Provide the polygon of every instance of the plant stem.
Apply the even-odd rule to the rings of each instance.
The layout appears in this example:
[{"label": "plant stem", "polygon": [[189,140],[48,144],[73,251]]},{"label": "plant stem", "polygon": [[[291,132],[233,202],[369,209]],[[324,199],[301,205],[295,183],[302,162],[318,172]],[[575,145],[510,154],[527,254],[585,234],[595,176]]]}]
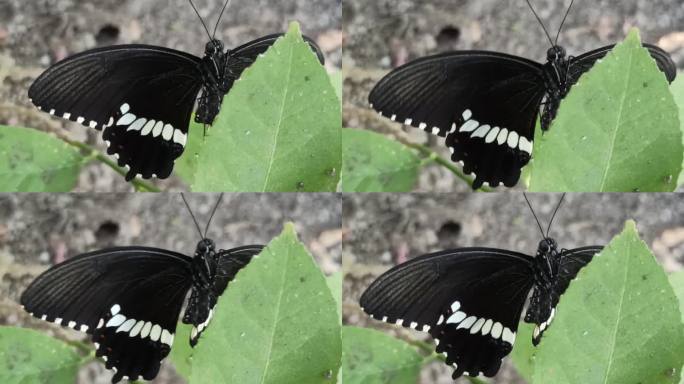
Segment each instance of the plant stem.
[{"label": "plant stem", "polygon": [[[70,145],[71,145],[87,152],[99,161],[107,165],[125,178],[126,172],[121,168],[112,160],[95,149],[83,143],[77,141],[73,141],[63,137],[60,138]],[[137,191],[146,192],[160,192],[161,190],[155,186],[135,178],[130,182]]]},{"label": "plant stem", "polygon": [[[423,145],[408,142],[404,142],[405,145],[418,151],[425,156],[436,163],[446,168],[450,171],[457,177],[467,183],[472,187],[473,183],[473,179],[470,177],[464,174],[461,170],[454,166],[452,162],[440,156],[436,153],[427,147]],[[491,188],[483,186],[477,191],[486,192],[490,192],[494,191]]]}]

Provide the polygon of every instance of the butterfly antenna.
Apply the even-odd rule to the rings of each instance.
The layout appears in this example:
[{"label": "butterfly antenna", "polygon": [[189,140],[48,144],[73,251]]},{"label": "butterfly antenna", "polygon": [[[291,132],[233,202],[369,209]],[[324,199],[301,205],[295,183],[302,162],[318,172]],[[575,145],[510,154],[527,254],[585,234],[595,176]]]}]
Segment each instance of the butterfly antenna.
[{"label": "butterfly antenna", "polygon": [[209,32],[207,27],[199,13],[192,0],[188,0],[190,3],[193,9],[200,20],[208,36],[212,41],[213,39],[210,33]]},{"label": "butterfly antenna", "polygon": [[566,20],[569,14],[574,2],[574,0],[571,0],[571,2],[567,10],[559,28],[555,41],[554,45],[557,45],[558,40],[563,27]]},{"label": "butterfly antenna", "polygon": [[538,219],[530,202],[526,194],[526,193],[523,192],[523,195],[537,223],[541,233],[544,238],[546,238],[546,236],[545,236],[541,225]]},{"label": "butterfly antenna", "polygon": [[550,221],[548,225],[546,235],[545,237],[548,237],[549,231],[554,219],[556,214],[560,207],[564,199],[565,195],[565,193],[564,193],[558,203],[554,211]]},{"label": "butterfly antenna", "polygon": [[526,0],[527,3],[529,7],[540,24],[546,35],[549,41],[552,45],[553,46],[555,45],[548,32],[543,23],[541,19],[536,12],[531,4],[529,0]]},{"label": "butterfly antenna", "polygon": [[213,40],[219,24],[224,13],[224,12],[230,4],[231,2],[231,0],[226,0],[223,7],[221,11],[218,19],[215,26],[212,36],[212,40]]},{"label": "butterfly antenna", "polygon": [[183,200],[191,216],[201,238],[204,238],[204,236],[203,236],[199,225],[187,201],[183,193],[181,193],[182,200]]},{"label": "butterfly antenna", "polygon": [[220,204],[223,197],[223,193],[221,193],[213,209],[206,226],[205,228],[204,237],[205,239],[212,219]]}]

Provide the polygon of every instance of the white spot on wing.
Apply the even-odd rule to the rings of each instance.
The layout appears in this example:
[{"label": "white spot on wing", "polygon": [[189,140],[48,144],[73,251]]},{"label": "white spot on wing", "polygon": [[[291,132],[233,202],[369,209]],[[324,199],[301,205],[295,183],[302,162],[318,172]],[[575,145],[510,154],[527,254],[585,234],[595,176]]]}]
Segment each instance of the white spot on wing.
[{"label": "white spot on wing", "polygon": [[468,329],[477,321],[477,317],[473,316],[471,316],[467,318],[462,322],[458,325],[457,329],[462,329],[460,328]]},{"label": "white spot on wing", "polygon": [[142,129],[142,128],[145,124],[147,120],[148,119],[143,118],[139,118],[128,127],[127,131],[137,131]]},{"label": "white spot on wing", "polygon": [[121,105],[120,110],[121,114],[126,114],[130,109],[130,107],[128,103],[123,103],[125,104]]},{"label": "white spot on wing", "polygon": [[145,338],[149,335],[150,332],[152,327],[152,323],[148,321],[148,322],[145,323],[141,332],[140,337],[144,339]]},{"label": "white spot on wing", "polygon": [[491,334],[493,338],[498,339],[501,335],[503,329],[503,325],[501,323],[497,322],[495,323],[494,323],[491,330]]},{"label": "white spot on wing", "polygon": [[117,328],[116,333],[121,332],[129,332],[134,325],[135,325],[136,321],[135,319],[127,319],[122,325]]},{"label": "white spot on wing", "polygon": [[467,315],[463,312],[459,311],[457,312],[452,314],[447,321],[447,324],[457,324],[464,320]]},{"label": "white spot on wing", "polygon": [[126,317],[121,314],[117,314],[111,318],[106,324],[106,327],[117,327],[124,323],[126,321]]},{"label": "white spot on wing", "polygon": [[150,333],[150,339],[154,341],[156,341],[160,339],[162,329],[161,328],[158,324],[155,324],[152,328],[151,332]]},{"label": "white spot on wing", "polygon": [[152,134],[153,137],[158,137],[161,133],[163,129],[164,125],[165,124],[161,121],[158,121],[154,127]]},{"label": "white spot on wing", "polygon": [[497,143],[500,145],[506,143],[508,136],[508,129],[505,128],[501,130],[497,138]]},{"label": "white spot on wing", "polygon": [[471,138],[481,137],[484,138],[490,130],[491,126],[487,125],[482,125],[484,126],[480,126],[471,136]]},{"label": "white spot on wing", "polygon": [[483,318],[479,318],[474,324],[471,328],[470,331],[471,334],[474,334],[480,331],[485,322],[485,319]]},{"label": "white spot on wing", "polygon": [[517,132],[511,131],[508,137],[507,143],[509,147],[515,149],[516,147],[517,149],[519,136]]},{"label": "white spot on wing", "polygon": [[471,132],[478,128],[479,126],[479,122],[474,120],[470,120],[463,124],[459,130],[461,132]]},{"label": "white spot on wing", "polygon": [[120,305],[118,304],[114,304],[110,309],[110,313],[113,315],[115,315],[119,313],[121,309]]},{"label": "white spot on wing", "polygon": [[451,311],[454,312],[458,311],[460,309],[460,305],[461,307],[460,301],[454,301],[451,305]]},{"label": "white spot on wing", "polygon": [[469,109],[467,109],[463,112],[462,116],[464,120],[465,121],[470,120],[470,119],[472,116],[472,111]]},{"label": "white spot on wing", "polygon": [[174,127],[169,124],[164,125],[164,126],[162,134],[162,138],[167,141],[169,141],[172,139],[174,132]]},{"label": "white spot on wing", "polygon": [[119,126],[125,126],[129,125],[135,121],[136,120],[136,116],[131,113],[127,113],[117,120],[116,125]]},{"label": "white spot on wing", "polygon": [[492,143],[497,139],[500,129],[499,127],[494,127],[487,135],[485,139],[485,143]]},{"label": "white spot on wing", "polygon": [[130,337],[134,337],[138,335],[140,332],[145,322],[141,320],[139,320],[131,330],[129,334]]},{"label": "white spot on wing", "polygon": [[141,136],[145,136],[147,135],[151,132],[155,125],[156,121],[154,120],[149,120],[145,125],[141,131]]},{"label": "white spot on wing", "polygon": [[519,149],[530,154],[532,153],[533,148],[533,144],[526,138],[521,136],[519,140],[519,144],[518,145]]}]

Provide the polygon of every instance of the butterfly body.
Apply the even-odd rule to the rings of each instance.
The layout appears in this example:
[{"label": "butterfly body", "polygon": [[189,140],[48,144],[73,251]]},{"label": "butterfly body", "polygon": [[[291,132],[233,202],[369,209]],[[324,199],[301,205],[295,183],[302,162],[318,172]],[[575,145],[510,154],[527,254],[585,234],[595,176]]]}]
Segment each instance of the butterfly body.
[{"label": "butterfly body", "polygon": [[429,333],[435,339],[437,352],[445,354],[447,364],[454,367],[453,378],[466,374],[473,376],[481,374],[490,377],[497,373],[504,357],[512,351],[521,314],[528,295],[532,293],[525,321],[536,324],[532,342],[537,345],[554,317],[559,299],[581,268],[585,266],[603,247],[595,246],[558,251],[554,239],[546,237],[540,242],[536,257],[505,250],[489,248],[463,248],[438,252],[421,256],[394,267],[377,278],[362,295],[360,304],[364,311],[376,319]]},{"label": "butterfly body", "polygon": [[104,360],[107,368],[116,371],[112,381],[141,378],[150,380],[158,374],[161,362],[169,353],[173,344],[177,322],[187,293],[191,291],[183,322],[194,325],[189,343],[194,346],[210,322],[218,298],[237,273],[264,247],[256,245],[216,251],[212,240],[204,238],[198,245],[194,257],[156,248],[132,246],[104,249],[76,256],[52,267],[36,278],[22,294],[20,301],[25,310],[35,317],[90,334],[96,349],[96,355]]},{"label": "butterfly body", "polygon": [[[509,187],[515,186],[520,178],[521,170],[532,158],[535,125],[541,112],[541,126],[543,131],[548,130],[558,110],[560,103],[580,77],[612,49],[612,45],[583,54],[577,57],[567,56],[564,48],[554,45],[547,53],[547,60],[544,64],[504,53],[485,51],[454,51],[416,59],[393,70],[377,83],[369,95],[370,106],[385,117],[445,138],[445,143],[452,153],[451,160],[462,165],[464,173],[474,175],[473,189],[478,189],[486,183],[494,188],[502,184]],[[670,83],[676,77],[676,66],[667,53],[656,46],[643,44]]]}]

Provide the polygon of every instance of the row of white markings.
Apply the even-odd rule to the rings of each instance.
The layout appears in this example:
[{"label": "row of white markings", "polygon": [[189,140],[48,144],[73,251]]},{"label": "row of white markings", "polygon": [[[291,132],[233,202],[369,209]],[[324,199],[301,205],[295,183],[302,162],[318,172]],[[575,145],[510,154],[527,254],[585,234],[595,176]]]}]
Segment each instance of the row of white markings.
[{"label": "row of white markings", "polygon": [[[161,121],[149,120],[145,118],[138,118],[132,113],[130,113],[130,106],[127,102],[120,106],[121,117],[116,122],[117,126],[127,127],[127,131],[140,131],[141,136],[145,136],[151,133],[153,137],[161,136],[163,140],[176,142],[185,148],[187,141],[187,134],[182,132],[180,129],[176,129],[171,125]],[[87,125],[91,128],[97,128],[98,123],[92,119]],[[102,125],[103,128],[111,127],[115,122],[111,117],[106,125]],[[79,116],[74,120],[80,124],[85,124],[85,118]],[[71,120],[71,113],[64,113],[62,118]],[[51,109],[49,112],[50,115],[55,115],[55,109]],[[41,106],[37,106],[38,110],[42,110]]]},{"label": "row of white markings", "polygon": [[142,340],[149,336],[152,341],[158,341],[171,347],[174,339],[174,333],[170,332],[157,324],[153,324],[148,321],[130,319],[121,313],[121,308],[119,304],[114,304],[110,309],[111,317],[105,324],[102,318],[98,325],[98,329],[104,326],[108,328],[116,328],[116,333],[121,332],[127,332],[129,337],[135,337],[139,336]]},{"label": "row of white markings", "polygon": [[[516,131],[510,131],[506,128],[492,127],[486,124],[482,125],[476,120],[472,119],[473,115],[471,109],[466,109],[462,115],[464,122],[460,127],[454,122],[447,134],[453,134],[457,129],[461,132],[472,132],[470,138],[483,138],[485,142],[489,144],[495,142],[499,145],[507,144],[512,149],[518,149],[531,155],[533,147],[533,143],[525,137],[521,136]],[[427,132],[437,135],[443,130],[437,127],[430,128],[426,123],[422,122],[418,124],[418,128]],[[414,122],[412,118],[407,118],[402,124],[412,126]],[[394,114],[388,117],[393,121],[396,121],[398,115]],[[450,148],[453,154],[454,149]],[[379,115],[384,115],[380,111]]]},{"label": "row of white markings", "polygon": [[187,135],[179,129],[175,129],[171,124],[166,124],[161,121],[149,120],[142,117],[138,118],[134,114],[130,112],[130,108],[129,104],[125,103],[120,107],[121,117],[117,120],[116,125],[119,126],[128,127],[126,131],[140,131],[140,135],[143,136],[150,134],[154,137],[160,137],[167,141],[172,141],[185,147],[187,140]]},{"label": "row of white markings", "polygon": [[[475,334],[479,332],[484,336],[490,334],[493,339],[500,339],[513,345],[516,337],[516,333],[499,322],[491,319],[479,318],[476,316],[469,316],[464,312],[459,310],[461,306],[460,301],[455,301],[451,306],[452,313],[446,321],[446,324],[452,324],[457,325],[457,330],[460,329],[469,330],[470,334]],[[445,322],[445,318],[442,314],[437,322],[438,326]]]}]

